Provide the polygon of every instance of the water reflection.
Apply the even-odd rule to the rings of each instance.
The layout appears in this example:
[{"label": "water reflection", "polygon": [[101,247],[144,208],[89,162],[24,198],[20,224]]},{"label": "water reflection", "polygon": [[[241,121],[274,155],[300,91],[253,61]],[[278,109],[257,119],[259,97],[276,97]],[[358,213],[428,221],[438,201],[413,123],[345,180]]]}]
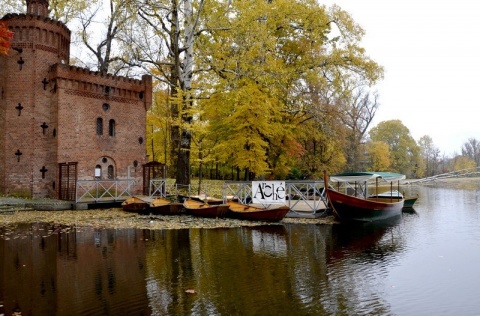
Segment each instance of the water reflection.
[{"label": "water reflection", "polygon": [[403,250],[403,242],[398,231],[398,226],[401,222],[401,216],[392,220],[381,223],[368,223],[360,225],[337,225],[332,227],[332,242],[329,246],[327,267],[329,271],[326,286],[327,294],[323,300],[329,303],[330,309],[327,313],[342,314],[386,315],[391,314],[390,305],[384,298],[385,286],[384,282],[388,272],[388,267],[398,256]]},{"label": "water reflection", "polygon": [[108,314],[135,313],[147,313],[146,287],[137,281],[145,277],[144,262],[145,258],[144,243],[140,242],[141,236],[137,231],[126,230],[122,231],[110,230],[79,230],[39,224],[31,225],[23,225],[1,232],[0,251],[2,255],[0,262],[0,295],[3,299],[3,308],[0,312],[9,315],[16,311],[26,315]]},{"label": "water reflection", "polygon": [[39,224],[17,226],[0,232],[0,306],[0,314],[11,315],[15,310],[25,314],[59,315],[84,314],[196,315],[245,314],[277,315],[389,314],[389,307],[382,296],[383,280],[387,265],[402,251],[403,241],[397,228],[400,220],[396,222],[355,226],[345,225],[285,225],[230,229],[152,230],[135,230],[77,229]]},{"label": "water reflection", "polygon": [[329,259],[332,264],[339,260],[343,260],[347,258],[358,257],[362,260],[367,262],[380,259],[384,260],[388,259],[389,255],[394,254],[400,250],[401,244],[400,235],[394,232],[395,227],[402,221],[402,215],[385,221],[360,224],[333,225],[332,236],[333,242],[331,246],[331,251]]}]

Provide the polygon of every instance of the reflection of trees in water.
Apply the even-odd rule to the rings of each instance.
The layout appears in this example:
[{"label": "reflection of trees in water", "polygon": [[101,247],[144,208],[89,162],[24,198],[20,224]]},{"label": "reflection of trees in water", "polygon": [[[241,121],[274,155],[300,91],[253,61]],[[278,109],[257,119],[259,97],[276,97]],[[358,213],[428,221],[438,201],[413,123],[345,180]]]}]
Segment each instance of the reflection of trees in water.
[{"label": "reflection of trees in water", "polygon": [[144,230],[144,237],[146,244],[146,286],[150,309],[154,315],[174,315],[189,314],[188,305],[189,300],[184,291],[192,286],[191,281],[195,278],[192,267],[190,234],[190,230]]},{"label": "reflection of trees in water", "polygon": [[[38,289],[37,299],[46,299],[44,305],[38,304],[34,310],[55,311],[104,311],[111,314],[116,311],[148,311],[147,314],[165,315],[208,314],[345,314],[366,313],[389,314],[388,305],[382,299],[383,276],[386,272],[386,266],[402,249],[396,226],[358,225],[307,225],[286,224],[276,225],[222,229],[159,230],[121,230],[85,229],[54,233],[56,227],[44,227],[45,238],[35,237],[6,242],[0,239],[0,251],[7,256],[0,263],[4,278],[0,280],[0,295],[15,282],[19,292],[32,296],[33,291],[25,292],[26,288]],[[25,264],[36,273],[18,277]],[[18,302],[23,302],[21,293],[16,298]],[[51,301],[62,300],[52,306]],[[25,305],[18,304],[23,311]]]},{"label": "reflection of trees in water", "polygon": [[391,314],[388,302],[384,300],[383,296],[388,265],[402,250],[402,243],[397,224],[401,221],[401,216],[391,221],[380,223],[369,223],[363,224],[359,223],[335,225],[332,229],[332,237],[328,252],[329,256],[327,268],[329,272],[328,300],[337,302],[336,308],[346,314],[377,314],[386,315]]},{"label": "reflection of trees in water", "polygon": [[[343,225],[287,225],[229,229],[194,229],[182,231],[155,232],[147,238],[153,243],[147,247],[147,290],[152,311],[161,314],[264,314],[267,305],[269,314],[337,314],[366,313],[389,314],[388,304],[382,300],[382,276],[385,272],[385,261],[399,249],[393,226],[360,225],[362,228]],[[186,290],[194,290],[195,294],[185,294]]]}]

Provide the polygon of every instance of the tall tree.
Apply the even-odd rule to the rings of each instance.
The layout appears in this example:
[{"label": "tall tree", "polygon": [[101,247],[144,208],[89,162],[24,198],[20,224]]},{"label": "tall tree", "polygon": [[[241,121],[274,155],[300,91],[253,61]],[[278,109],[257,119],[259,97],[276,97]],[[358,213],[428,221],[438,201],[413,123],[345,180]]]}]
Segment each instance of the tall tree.
[{"label": "tall tree", "polygon": [[480,165],[480,142],[474,138],[469,138],[468,141],[463,144],[462,149],[462,155],[470,158],[475,162],[477,166]]},{"label": "tall tree", "polygon": [[417,177],[416,171],[421,163],[420,150],[414,139],[412,137],[408,128],[399,120],[390,120],[381,122],[370,130],[369,134],[372,141],[380,141],[388,144],[391,155],[392,171],[403,173],[409,176],[413,176]]},{"label": "tall tree", "polygon": [[421,151],[421,155],[423,158],[425,169],[425,176],[432,176],[437,173],[440,151],[434,144],[432,139],[429,135],[424,135],[419,139],[418,143]]},{"label": "tall tree", "polygon": [[203,0],[141,1],[136,1],[138,19],[136,24],[124,32],[124,40],[133,44],[130,54],[135,61],[133,65],[137,65],[154,74],[155,78],[162,83],[169,93],[172,118],[171,139],[172,144],[171,149],[172,164],[178,184],[190,184],[190,150],[192,137],[190,127],[193,118],[190,110],[193,105],[192,86],[192,81],[194,74],[194,50],[195,38],[200,32],[200,17],[203,10]]},{"label": "tall tree", "polygon": [[[209,0],[128,0],[124,2],[110,0],[110,19],[101,22],[95,14],[95,2],[58,0],[58,5],[52,3],[52,10],[62,12],[60,4],[90,4],[92,9],[84,10],[78,21],[83,21],[85,44],[99,70],[116,72],[115,59],[128,62],[131,70],[140,67],[158,80],[158,90],[166,91],[168,96],[164,99],[169,108],[170,145],[170,170],[174,170],[178,184],[190,183],[190,156],[193,136],[215,146],[214,158],[256,176],[283,177],[294,164],[301,165],[304,173],[314,177],[325,168],[333,170],[344,164],[343,150],[347,133],[337,114],[347,111],[341,107],[348,96],[353,87],[369,87],[383,77],[383,68],[369,58],[360,43],[365,31],[353,21],[350,15],[336,6],[329,8],[319,5],[316,0],[235,1]],[[103,36],[89,36],[93,25],[105,25]],[[236,145],[235,157],[223,153],[220,148],[231,154],[232,140],[244,142]],[[243,120],[257,125],[253,128],[235,129],[233,125],[243,126]],[[195,124],[207,127],[207,133],[195,136],[200,130],[195,128]],[[214,142],[213,133],[222,133],[222,141]],[[306,157],[312,158],[313,163],[305,164]],[[122,17],[129,17],[128,22],[122,23]],[[250,158],[249,162],[237,157]],[[152,136],[159,129],[152,129]],[[258,124],[255,117],[261,115]],[[154,145],[151,154],[156,152]]]},{"label": "tall tree", "polygon": [[[219,19],[209,19],[210,36],[199,37],[204,55],[202,61],[205,68],[212,69],[218,77],[209,76],[207,81],[217,83],[212,89],[219,94],[229,94],[237,88],[257,86],[256,91],[260,91],[273,101],[265,105],[268,109],[264,113],[273,113],[269,126],[278,125],[273,134],[258,128],[256,134],[267,142],[263,148],[265,163],[268,168],[263,171],[274,172],[278,176],[286,174],[289,164],[296,160],[299,152],[307,154],[306,150],[291,150],[305,144],[315,144],[315,140],[305,142],[299,135],[309,135],[327,142],[309,148],[327,148],[342,151],[339,125],[334,115],[330,115],[338,97],[343,91],[342,81],[347,80],[358,85],[375,82],[382,77],[383,69],[367,57],[359,44],[364,31],[352,21],[350,16],[336,7],[330,11],[313,1],[232,1],[228,14]],[[343,35],[335,38],[330,35],[333,24],[343,31]],[[253,104],[258,94],[245,94],[245,98],[252,98]],[[329,166],[338,165],[330,158],[326,160]],[[312,170],[321,173],[322,167],[317,166]],[[251,147],[240,146],[238,150],[245,151]],[[322,126],[313,132],[311,126]],[[259,107],[263,106],[262,102],[257,102]],[[236,107],[232,106],[230,111],[235,111]],[[243,124],[237,120],[235,124]],[[227,112],[226,116],[233,115]]]},{"label": "tall tree", "polygon": [[147,153],[151,158],[152,161],[158,161],[164,163],[166,166],[168,159],[170,142],[171,118],[170,112],[168,91],[163,91],[157,87],[153,88],[158,90],[153,95],[153,100],[151,109],[147,113]]},{"label": "tall tree", "polygon": [[378,99],[378,94],[366,91],[362,88],[356,90],[352,93],[348,93],[344,99],[339,100],[339,116],[343,124],[347,128],[346,146],[345,148],[347,160],[347,169],[354,171],[360,171],[362,167],[362,163],[364,154],[363,145],[367,130],[371,123],[379,106]]},{"label": "tall tree", "polygon": [[[132,0],[107,0],[107,2],[100,1],[94,6],[95,2],[91,3],[90,7],[86,8],[79,12],[78,19],[80,26],[76,34],[90,55],[86,63],[81,59],[77,59],[77,63],[83,62],[86,67],[95,69],[100,72],[117,74],[124,73],[128,74],[126,57],[122,54],[125,50],[120,42],[119,35],[128,27],[132,26],[135,8],[132,5]],[[93,60],[95,64],[90,64]]]}]

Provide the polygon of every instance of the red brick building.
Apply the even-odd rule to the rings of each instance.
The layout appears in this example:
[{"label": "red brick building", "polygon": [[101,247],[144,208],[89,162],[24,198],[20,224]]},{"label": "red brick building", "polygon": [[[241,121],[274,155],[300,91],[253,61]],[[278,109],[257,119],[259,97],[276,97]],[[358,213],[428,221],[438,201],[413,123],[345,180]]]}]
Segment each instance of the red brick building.
[{"label": "red brick building", "polygon": [[48,0],[27,0],[27,14],[8,14],[2,18],[13,32],[12,49],[7,56],[0,56],[0,194],[15,194],[34,197],[54,197],[64,199],[73,199],[76,180],[113,179],[135,179],[137,184],[136,190],[142,190],[142,166],[146,161],[145,131],[147,110],[151,106],[152,94],[152,80],[150,76],[144,76],[139,80],[110,75],[68,65],[70,53],[70,30],[62,23],[48,18]]}]

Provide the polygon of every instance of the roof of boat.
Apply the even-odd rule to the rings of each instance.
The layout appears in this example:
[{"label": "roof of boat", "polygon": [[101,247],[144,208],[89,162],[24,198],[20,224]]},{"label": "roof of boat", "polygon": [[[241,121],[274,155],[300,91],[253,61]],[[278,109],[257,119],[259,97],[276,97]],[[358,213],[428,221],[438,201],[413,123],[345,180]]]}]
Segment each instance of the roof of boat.
[{"label": "roof of boat", "polygon": [[346,172],[330,176],[330,181],[335,182],[360,182],[372,180],[378,178],[388,182],[402,180],[406,178],[406,176],[402,174],[390,172]]}]

